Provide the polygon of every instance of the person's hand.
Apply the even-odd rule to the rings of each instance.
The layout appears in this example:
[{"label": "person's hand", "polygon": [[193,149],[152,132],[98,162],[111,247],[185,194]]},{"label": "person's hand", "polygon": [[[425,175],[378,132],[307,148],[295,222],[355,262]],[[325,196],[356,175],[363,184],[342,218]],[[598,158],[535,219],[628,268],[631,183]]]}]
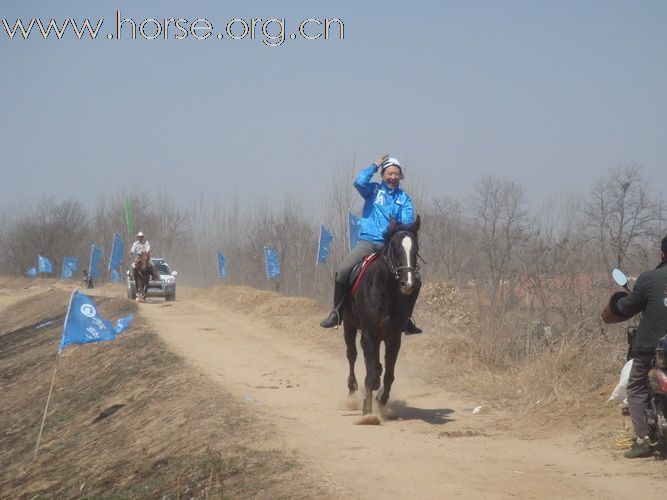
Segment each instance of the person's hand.
[{"label": "person's hand", "polygon": [[374,163],[375,166],[379,168],[389,157],[389,154],[384,154],[376,159]]}]

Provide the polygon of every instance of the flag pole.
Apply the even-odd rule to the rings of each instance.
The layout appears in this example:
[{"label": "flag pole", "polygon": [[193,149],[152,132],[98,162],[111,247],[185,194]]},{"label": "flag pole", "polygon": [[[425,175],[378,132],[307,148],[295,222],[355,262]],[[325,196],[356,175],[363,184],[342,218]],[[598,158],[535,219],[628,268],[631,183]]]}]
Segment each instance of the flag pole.
[{"label": "flag pole", "polygon": [[60,354],[58,354],[56,362],[49,391],[45,408],[42,420],[34,453],[33,458],[33,462],[35,462],[37,457],[38,452],[42,434],[45,422],[52,391],[54,385],[55,379],[60,357]]},{"label": "flag pole", "polygon": [[321,222],[320,228],[317,247],[315,264],[315,268],[313,285],[313,289],[317,288],[316,287],[318,275],[319,261],[319,254],[321,246],[322,234],[322,229],[323,225]]},{"label": "flag pole", "polygon": [[33,462],[36,461],[37,456],[48,409],[54,383],[61,353],[63,348],[62,344],[69,317],[72,302],[74,294],[78,292],[78,288],[75,288],[71,295],[63,327],[63,331],[61,335],[61,343],[59,347],[58,353],[50,387],[44,412],[33,457]]}]

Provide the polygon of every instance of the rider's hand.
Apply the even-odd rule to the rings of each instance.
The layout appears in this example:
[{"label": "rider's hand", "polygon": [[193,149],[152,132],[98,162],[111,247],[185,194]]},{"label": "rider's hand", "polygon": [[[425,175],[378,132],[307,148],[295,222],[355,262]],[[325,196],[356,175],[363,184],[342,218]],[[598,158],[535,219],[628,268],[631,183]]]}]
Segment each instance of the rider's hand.
[{"label": "rider's hand", "polygon": [[374,161],[374,165],[378,168],[389,158],[389,154],[385,154],[379,157]]}]

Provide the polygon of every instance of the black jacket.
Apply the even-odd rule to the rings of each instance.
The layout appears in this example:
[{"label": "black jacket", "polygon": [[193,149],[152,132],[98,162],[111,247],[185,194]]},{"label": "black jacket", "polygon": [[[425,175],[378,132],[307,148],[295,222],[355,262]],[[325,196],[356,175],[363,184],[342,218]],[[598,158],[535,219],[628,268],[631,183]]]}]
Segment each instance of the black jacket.
[{"label": "black jacket", "polygon": [[636,354],[654,354],[660,338],[667,334],[667,261],[660,263],[656,269],[641,273],[635,284],[631,293],[617,302],[618,309],[624,314],[631,316],[643,311],[643,315],[632,345],[632,351]]}]

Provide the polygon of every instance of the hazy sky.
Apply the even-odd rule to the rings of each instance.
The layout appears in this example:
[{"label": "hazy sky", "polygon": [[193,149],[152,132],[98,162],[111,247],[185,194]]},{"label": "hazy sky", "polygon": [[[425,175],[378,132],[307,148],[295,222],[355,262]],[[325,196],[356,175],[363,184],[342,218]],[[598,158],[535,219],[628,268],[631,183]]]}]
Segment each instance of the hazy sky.
[{"label": "hazy sky", "polygon": [[[533,202],[553,191],[588,187],[610,167],[638,163],[660,191],[667,183],[667,1],[462,1],[404,2],[370,1],[243,1],[44,2],[2,1],[0,15],[12,28],[17,17],[27,25],[31,18],[103,22],[98,40],[77,39],[70,28],[62,38],[43,40],[36,27],[28,40],[10,39],[0,24],[0,97],[3,111],[0,126],[0,207],[48,194],[91,201],[103,191],[115,191],[134,182],[148,192],[166,188],[184,202],[203,192],[207,197],[281,200],[286,192],[301,195],[316,208],[330,178],[330,170],[353,163],[361,169],[385,151],[406,162],[406,190],[417,177],[431,196],[466,194],[482,174],[491,173],[521,181]],[[167,40],[130,40],[126,23],[120,40],[106,38],[116,33],[116,11],[140,24],[145,18],[208,19],[214,27],[207,40],[174,40],[177,30],[171,25]],[[233,18],[285,18],[287,39],[278,47],[266,47],[258,25],[255,39],[231,40],[223,28]],[[345,25],[345,39],[289,40],[301,19],[340,18]],[[147,23],[146,32],[153,35],[156,26]],[[314,35],[319,28],[311,23],[307,30]]]}]

